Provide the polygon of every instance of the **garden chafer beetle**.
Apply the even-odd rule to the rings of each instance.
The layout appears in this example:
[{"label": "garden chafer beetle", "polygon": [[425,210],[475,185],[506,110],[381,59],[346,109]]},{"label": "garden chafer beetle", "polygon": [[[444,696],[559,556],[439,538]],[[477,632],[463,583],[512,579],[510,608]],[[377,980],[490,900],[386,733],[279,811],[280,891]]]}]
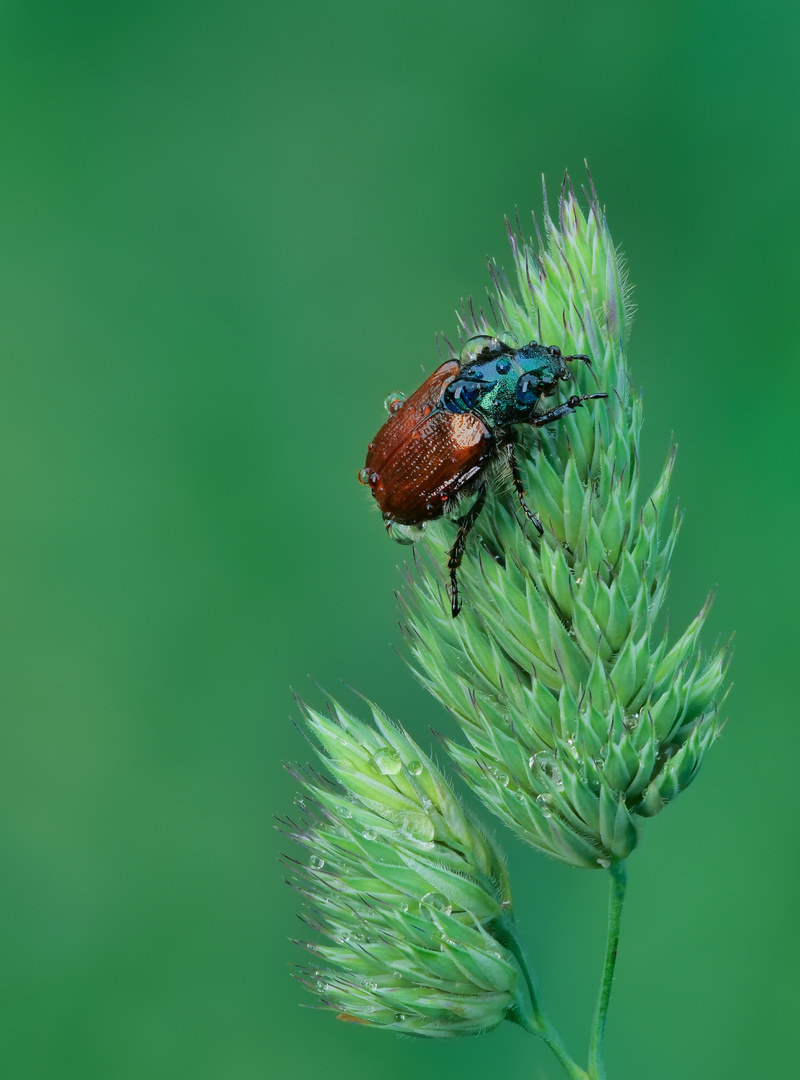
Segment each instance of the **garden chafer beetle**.
[{"label": "garden chafer beetle", "polygon": [[368,447],[365,467],[359,473],[360,482],[369,486],[391,536],[402,543],[414,543],[427,523],[453,511],[465,496],[477,495],[470,509],[457,520],[458,532],[449,554],[451,613],[456,618],[461,608],[457,577],[468,535],[485,504],[492,467],[505,460],[522,510],[541,536],[543,525],[527,504],[515,451],[515,426],[526,424],[539,428],[562,419],[587,400],[607,398],[606,392],[574,396],[547,409],[542,403],[554,395],[560,382],[573,377],[566,363],[579,360],[590,364],[590,358],[582,354],[563,356],[559,348],[532,342],[517,349],[499,338],[483,335],[468,339],[458,359],[450,359],[437,368],[408,399],[392,394],[386,403],[390,416]]}]

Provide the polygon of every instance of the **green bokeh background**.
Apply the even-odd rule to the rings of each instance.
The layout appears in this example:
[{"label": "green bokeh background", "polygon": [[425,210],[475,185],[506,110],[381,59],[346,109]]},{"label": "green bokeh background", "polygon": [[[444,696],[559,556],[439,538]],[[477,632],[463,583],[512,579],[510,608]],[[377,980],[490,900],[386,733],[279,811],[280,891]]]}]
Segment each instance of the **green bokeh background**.
[{"label": "green bokeh background", "polygon": [[[579,177],[588,158],[615,237],[628,256],[639,308],[629,360],[645,396],[644,479],[654,479],[673,431],[680,445],[675,487],[687,516],[673,567],[672,624],[684,624],[718,583],[708,637],[738,632],[729,725],[693,790],[651,824],[630,866],[630,887],[608,1040],[612,1080],[791,1075],[797,1059],[800,998],[796,652],[797,471],[800,7],[785,0],[583,3],[455,0],[266,4],[252,0],[32,3],[0,5],[0,501],[2,747],[0,751],[0,1062],[13,1080],[338,1078],[558,1076],[547,1051],[510,1024],[482,1039],[433,1044],[364,1031],[298,1007],[307,997],[290,978],[297,899],[282,883],[272,815],[289,810],[294,788],[279,762],[309,753],[293,724],[289,685],[309,694],[308,672],[332,689],[350,680],[424,739],[429,725],[453,729],[392,652],[400,643],[392,594],[403,550],[389,543],[356,474],[389,390],[411,390],[436,361],[433,331],[453,332],[460,297],[485,294],[487,252],[505,258],[504,213],[540,207],[539,173],[556,189],[565,166]],[[601,959],[605,876],[567,870],[507,839],[519,909],[552,1011],[576,1053],[583,1044]]]}]

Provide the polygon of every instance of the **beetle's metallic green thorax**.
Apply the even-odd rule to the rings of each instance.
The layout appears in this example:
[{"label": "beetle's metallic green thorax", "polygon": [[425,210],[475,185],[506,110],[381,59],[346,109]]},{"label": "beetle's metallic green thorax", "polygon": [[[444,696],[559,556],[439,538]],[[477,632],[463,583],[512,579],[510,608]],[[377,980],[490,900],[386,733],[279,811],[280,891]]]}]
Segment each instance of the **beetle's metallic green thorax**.
[{"label": "beetle's metallic green thorax", "polygon": [[488,343],[477,349],[468,342],[462,354],[461,369],[456,379],[446,388],[442,401],[443,407],[452,412],[473,412],[480,416],[491,430],[531,421],[542,398],[553,393],[559,380],[569,378],[569,371],[560,355],[537,343],[531,343],[519,349],[512,349],[495,338],[474,339]]}]

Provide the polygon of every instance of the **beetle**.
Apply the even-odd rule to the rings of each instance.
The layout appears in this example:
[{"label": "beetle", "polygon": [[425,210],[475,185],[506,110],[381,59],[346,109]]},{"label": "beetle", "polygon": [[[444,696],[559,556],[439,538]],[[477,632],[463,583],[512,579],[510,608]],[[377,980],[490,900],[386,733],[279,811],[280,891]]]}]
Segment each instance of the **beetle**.
[{"label": "beetle", "polygon": [[562,419],[587,400],[607,398],[606,392],[574,396],[552,407],[542,408],[543,400],[554,395],[559,382],[573,377],[566,363],[579,360],[591,365],[590,358],[582,354],[563,356],[558,346],[546,346],[533,341],[517,349],[497,337],[480,335],[466,341],[459,360],[450,359],[437,368],[408,399],[393,394],[385,401],[390,417],[369,444],[365,466],[358,475],[360,483],[370,486],[390,535],[401,543],[414,543],[428,522],[451,512],[466,496],[477,494],[471,508],[456,521],[459,530],[448,556],[452,616],[457,617],[461,609],[457,577],[468,537],[485,504],[492,467],[506,462],[522,511],[541,536],[543,525],[527,504],[515,451],[515,427],[525,423],[538,428]]}]

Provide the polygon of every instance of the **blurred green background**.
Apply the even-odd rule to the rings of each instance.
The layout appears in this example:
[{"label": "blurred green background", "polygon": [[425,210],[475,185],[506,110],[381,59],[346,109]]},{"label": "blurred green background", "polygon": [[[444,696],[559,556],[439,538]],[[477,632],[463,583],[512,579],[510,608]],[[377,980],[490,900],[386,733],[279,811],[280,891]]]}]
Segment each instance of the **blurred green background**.
[{"label": "blurred green background", "polygon": [[[612,1080],[793,1075],[800,991],[796,669],[797,470],[800,7],[761,0],[593,3],[451,0],[270,4],[250,0],[29,3],[0,4],[0,405],[2,778],[0,784],[0,1062],[11,1078],[337,1078],[560,1075],[545,1050],[510,1024],[484,1038],[435,1045],[361,1030],[297,1006],[311,1001],[289,975],[299,905],[282,881],[272,815],[289,811],[294,789],[279,762],[309,754],[293,723],[289,685],[314,696],[307,672],[338,692],[343,678],[374,697],[424,741],[429,724],[454,731],[392,651],[400,642],[392,593],[404,550],[390,543],[356,474],[389,390],[411,390],[436,362],[433,331],[453,332],[460,297],[485,294],[487,252],[505,260],[503,214],[539,208],[542,171],[555,193],[565,166],[580,180],[587,157],[616,240],[627,253],[639,308],[629,360],[645,396],[644,479],[654,479],[673,431],[680,444],[675,490],[687,515],[675,562],[669,613],[678,628],[719,584],[709,635],[738,633],[729,725],[696,786],[648,828],[632,864],[609,1040]],[[601,960],[606,881],[548,862],[506,836],[519,908],[551,1009],[576,1053],[583,1046]]]}]

